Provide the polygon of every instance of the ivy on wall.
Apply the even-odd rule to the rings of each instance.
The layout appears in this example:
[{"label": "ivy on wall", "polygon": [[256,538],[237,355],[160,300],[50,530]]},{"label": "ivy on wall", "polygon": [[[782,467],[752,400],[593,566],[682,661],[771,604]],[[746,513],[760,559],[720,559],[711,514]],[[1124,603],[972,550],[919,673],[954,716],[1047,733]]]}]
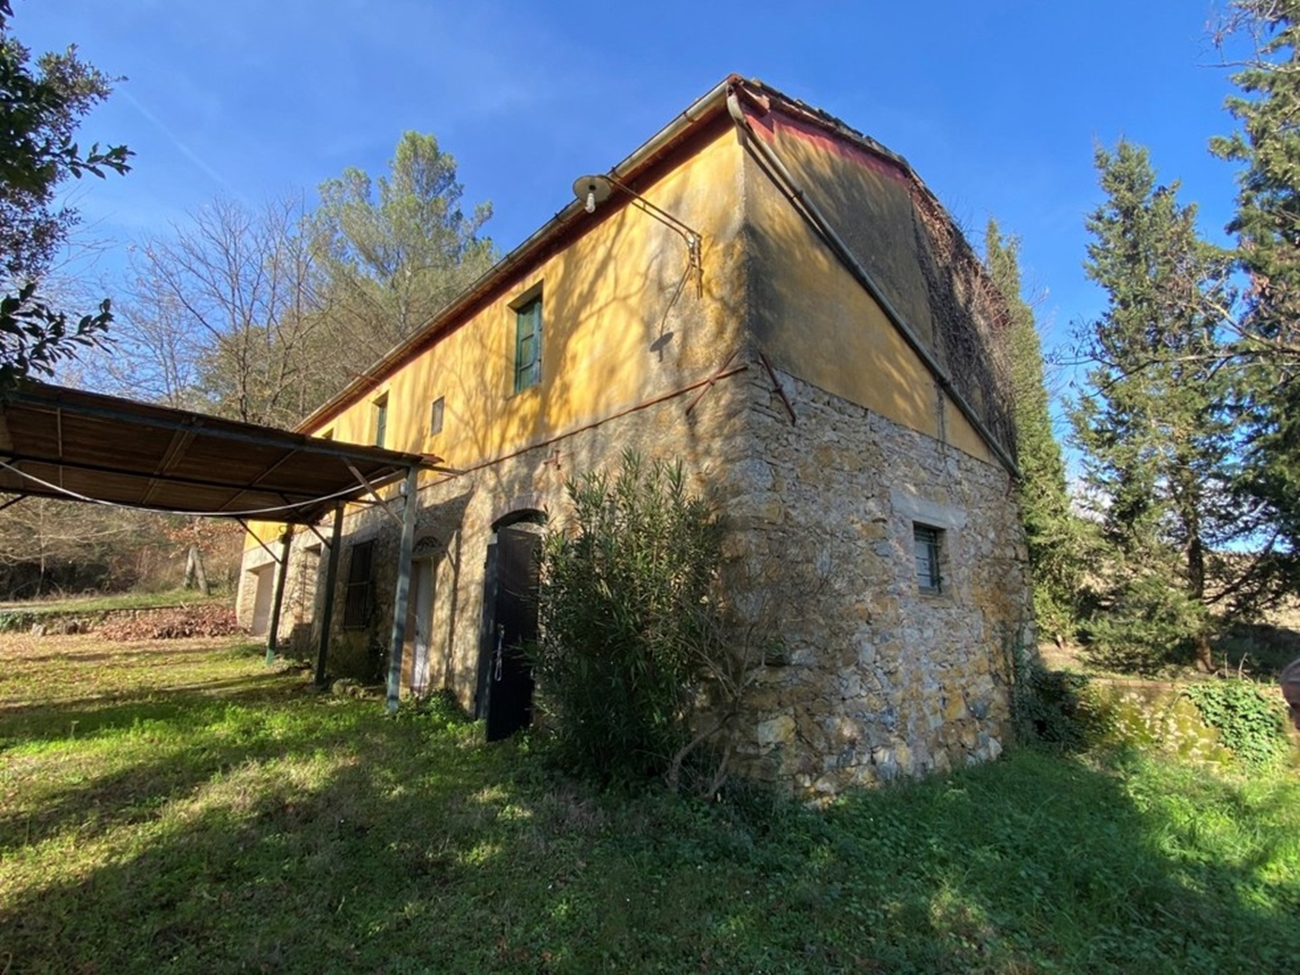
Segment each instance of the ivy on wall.
[{"label": "ivy on wall", "polygon": [[1249,766],[1262,766],[1278,762],[1287,754],[1290,744],[1277,701],[1266,697],[1254,682],[1238,679],[1200,681],[1186,688],[1185,693],[1197,707],[1205,723],[1218,729],[1222,742]]}]

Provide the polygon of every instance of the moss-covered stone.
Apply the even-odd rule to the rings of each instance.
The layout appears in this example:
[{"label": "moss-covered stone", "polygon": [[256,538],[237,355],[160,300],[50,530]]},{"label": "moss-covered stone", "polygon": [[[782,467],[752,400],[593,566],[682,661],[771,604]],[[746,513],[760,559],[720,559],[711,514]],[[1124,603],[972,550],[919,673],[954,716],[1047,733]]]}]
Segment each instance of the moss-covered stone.
[{"label": "moss-covered stone", "polygon": [[1082,692],[1081,708],[1090,731],[1099,743],[1112,746],[1165,751],[1183,758],[1230,766],[1235,760],[1232,751],[1223,744],[1216,729],[1205,724],[1195,704],[1187,698],[1179,684],[1171,682],[1148,682],[1105,680],[1093,680]]}]

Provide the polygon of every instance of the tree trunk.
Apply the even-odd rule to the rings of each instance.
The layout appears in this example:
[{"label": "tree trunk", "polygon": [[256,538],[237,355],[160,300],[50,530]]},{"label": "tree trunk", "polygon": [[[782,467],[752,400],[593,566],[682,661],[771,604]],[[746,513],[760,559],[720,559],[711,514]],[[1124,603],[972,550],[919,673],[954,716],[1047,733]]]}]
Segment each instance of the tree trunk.
[{"label": "tree trunk", "polygon": [[188,549],[184,580],[184,588],[189,589],[197,588],[203,596],[210,596],[210,586],[207,578],[201,550],[197,544],[191,544]]},{"label": "tree trunk", "polygon": [[[1178,507],[1186,537],[1185,552],[1188,597],[1205,607],[1206,576],[1205,551],[1200,532],[1200,514],[1199,505],[1203,503],[1199,483],[1188,461],[1180,456],[1179,468],[1182,482]],[[1208,631],[1208,620],[1204,620],[1194,637],[1198,668],[1206,673],[1214,673],[1213,654]]]},{"label": "tree trunk", "polygon": [[1212,647],[1207,633],[1201,631],[1196,634],[1196,650],[1198,669],[1207,674],[1215,672]]},{"label": "tree trunk", "polygon": [[1188,593],[1191,598],[1200,603],[1205,603],[1205,590],[1206,574],[1204,549],[1199,534],[1199,518],[1188,520],[1189,535],[1185,552],[1188,576]]},{"label": "tree trunk", "polygon": [[206,573],[205,566],[201,549],[195,546],[195,559],[196,579],[198,588],[201,594],[206,597],[211,595],[210,585]]}]

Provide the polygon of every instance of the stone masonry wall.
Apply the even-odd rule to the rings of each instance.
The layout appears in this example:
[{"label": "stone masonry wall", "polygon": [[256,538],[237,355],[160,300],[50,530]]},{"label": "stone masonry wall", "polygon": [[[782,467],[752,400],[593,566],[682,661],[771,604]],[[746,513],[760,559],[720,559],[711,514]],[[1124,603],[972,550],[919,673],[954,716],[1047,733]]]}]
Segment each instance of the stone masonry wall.
[{"label": "stone masonry wall", "polygon": [[[450,689],[466,708],[473,709],[478,667],[485,557],[495,522],[515,510],[565,511],[564,480],[598,468],[614,468],[626,447],[650,458],[682,459],[695,491],[708,491],[731,525],[724,552],[736,610],[754,622],[765,647],[734,739],[740,771],[803,795],[832,794],[848,787],[997,757],[1009,731],[1008,651],[1030,620],[1023,539],[1010,478],[998,468],[787,375],[777,374],[797,418],[793,423],[765,370],[755,361],[748,371],[713,385],[687,415],[694,393],[667,400],[421,490],[415,557],[432,558],[435,574],[430,686]],[[347,516],[330,653],[334,662],[383,661],[390,629],[399,533],[394,520],[373,507]],[[375,610],[366,630],[342,629],[343,597],[352,546],[375,539]],[[914,521],[942,529],[943,592],[929,596],[918,591],[912,533]],[[294,556],[323,575],[328,559],[311,551],[320,541],[307,532],[294,542]],[[268,557],[257,548],[245,554],[245,585]],[[282,634],[303,624],[286,613]]]},{"label": "stone masonry wall", "polygon": [[[1015,639],[1029,638],[1026,556],[1013,485],[1006,472],[783,373],[777,375],[798,419],[792,420],[766,376],[751,372],[750,423],[762,448],[749,467],[746,490],[733,500],[732,513],[742,531],[732,538],[735,556],[778,569],[779,588],[765,602],[779,623],[783,652],[769,655],[749,699],[753,714],[736,741],[745,772],[788,785],[801,794],[831,794],[848,787],[996,758],[1009,735],[1008,651]],[[942,530],[942,586],[939,596],[918,591],[912,527],[917,522]]]},{"label": "stone masonry wall", "polygon": [[[746,423],[745,387],[737,376],[709,387],[687,413],[700,390],[693,390],[421,489],[414,557],[432,559],[435,572],[430,667],[431,688],[449,688],[465,708],[473,710],[479,657],[486,555],[496,522],[514,512],[538,511],[561,518],[566,508],[565,481],[590,471],[616,468],[625,449],[635,450],[645,459],[681,460],[694,493],[710,493],[721,501],[736,492],[755,448]],[[330,653],[331,671],[367,665],[382,668],[389,642],[400,537],[399,524],[377,508],[351,509],[345,523],[336,593]],[[372,615],[365,629],[342,628],[349,560],[355,543],[374,540],[375,583]],[[329,552],[317,557],[310,550],[321,542],[307,531],[294,538],[290,581],[305,559],[320,574],[315,611],[319,613]],[[257,568],[269,562],[270,556],[258,547],[246,551],[242,576],[241,623],[251,619]],[[287,639],[295,625],[287,595],[280,632]],[[318,623],[306,648],[314,658]]]}]

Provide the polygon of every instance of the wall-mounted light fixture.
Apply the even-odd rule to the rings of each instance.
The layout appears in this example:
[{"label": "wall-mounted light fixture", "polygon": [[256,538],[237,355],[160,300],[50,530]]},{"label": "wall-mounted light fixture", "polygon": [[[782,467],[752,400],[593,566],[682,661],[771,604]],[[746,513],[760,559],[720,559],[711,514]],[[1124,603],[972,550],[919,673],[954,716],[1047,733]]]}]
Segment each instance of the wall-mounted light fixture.
[{"label": "wall-mounted light fixture", "polygon": [[683,238],[688,248],[689,267],[696,279],[698,297],[702,295],[701,235],[684,223],[654,204],[620,181],[609,175],[590,175],[581,177],[573,183],[574,194],[583,203],[587,213],[594,213],[598,205],[608,200],[616,189],[628,195],[648,214],[667,226]]}]

